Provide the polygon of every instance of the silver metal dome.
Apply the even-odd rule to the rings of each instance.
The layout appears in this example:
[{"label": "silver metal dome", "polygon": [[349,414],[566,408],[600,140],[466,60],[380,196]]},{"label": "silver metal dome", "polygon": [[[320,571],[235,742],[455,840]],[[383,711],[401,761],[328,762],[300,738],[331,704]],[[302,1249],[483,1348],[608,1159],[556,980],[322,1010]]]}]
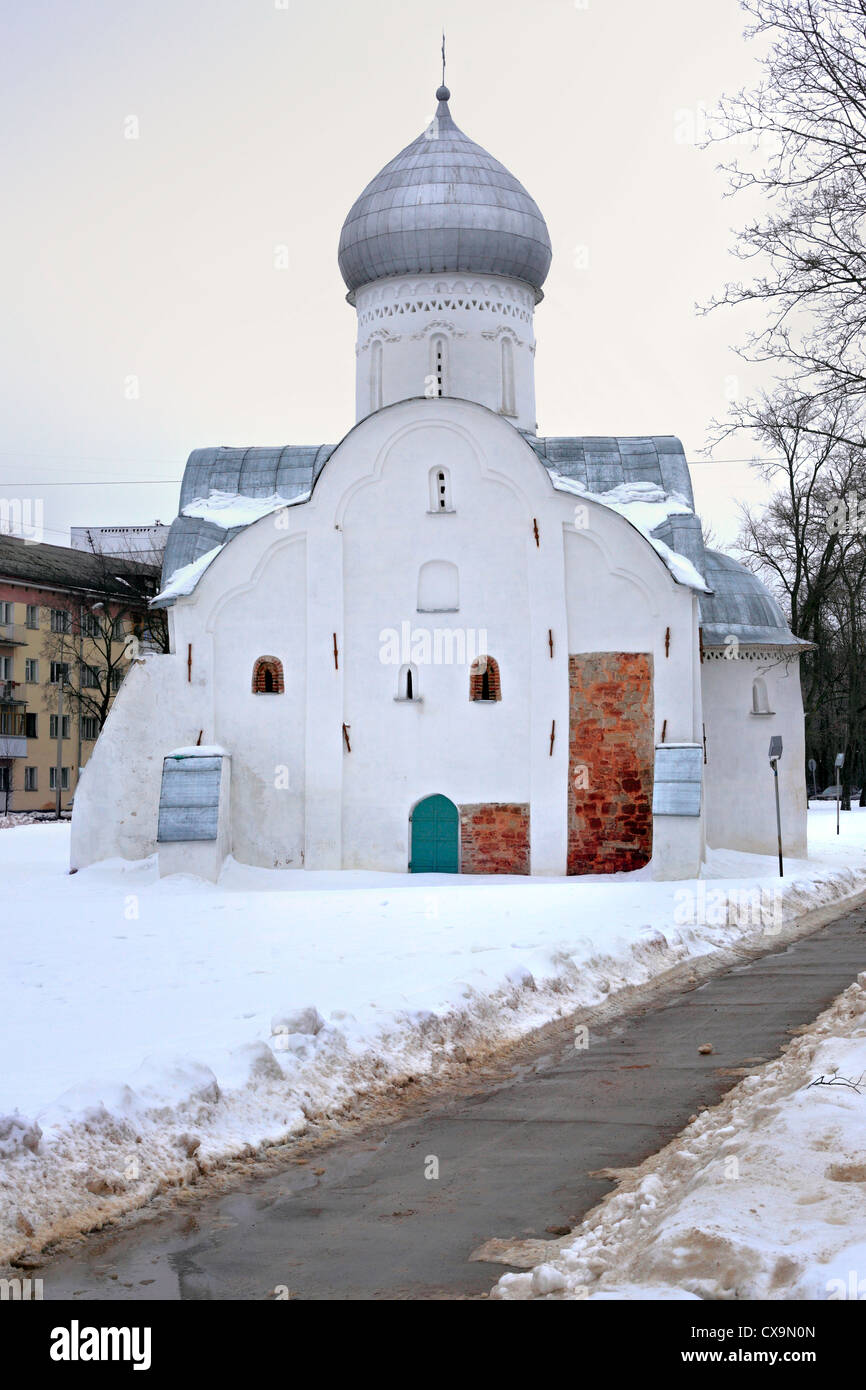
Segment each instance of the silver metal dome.
[{"label": "silver metal dome", "polygon": [[762,644],[805,649],[809,647],[792,633],[778,604],[759,578],[731,556],[711,549],[705,549],[704,577],[713,591],[710,595],[700,594],[700,604],[704,646],[724,646],[728,637],[735,636],[741,643]]},{"label": "silver metal dome", "polygon": [[458,129],[449,112],[447,87],[437,90],[438,108],[430,126],[383,168],[355,201],[343,225],[339,248],[339,267],[350,294],[362,286],[382,278],[406,274],[456,272],[505,275],[528,283],[541,299],[541,288],[549,269],[552,252],[547,227],[538,206],[516,178],[506,168]]}]

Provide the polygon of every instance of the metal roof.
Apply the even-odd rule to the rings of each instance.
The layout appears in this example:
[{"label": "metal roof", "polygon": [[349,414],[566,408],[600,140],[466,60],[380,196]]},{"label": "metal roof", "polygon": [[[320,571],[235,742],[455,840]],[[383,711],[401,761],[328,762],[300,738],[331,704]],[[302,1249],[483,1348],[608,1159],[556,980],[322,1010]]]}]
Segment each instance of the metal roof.
[{"label": "metal roof", "polygon": [[448,88],[438,90],[439,103],[432,124],[383,168],[361,193],[349,212],[342,229],[338,255],[340,270],[351,296],[359,287],[385,277],[423,273],[468,272],[502,275],[525,281],[539,293],[551,265],[551,244],[545,221],[537,205],[521,183],[500,163],[458,128],[450,115]]},{"label": "metal roof", "polygon": [[726,638],[736,637],[739,643],[755,645],[763,644],[803,648],[809,646],[790,632],[780,607],[760,579],[731,556],[706,548],[704,567],[705,577],[713,592],[700,598],[704,646],[726,646]]},{"label": "metal roof", "polygon": [[[699,516],[671,515],[652,535],[689,559],[714,592],[700,598],[704,646],[725,646],[725,637],[736,636],[741,643],[804,647],[789,630],[779,606],[759,579],[730,556],[704,548]],[[681,442],[675,436],[608,437],[588,436],[540,438],[520,432],[548,472],[573,479],[593,494],[603,494],[629,482],[650,482],[694,505],[690,473]],[[188,460],[181,489],[180,509],[214,491],[250,497],[272,497],[275,493],[288,500],[310,491],[336,445],[247,448],[224,447],[193,450]],[[223,529],[211,521],[179,515],[172,524],[164,558],[162,588],[176,571],[237,535],[244,527]]]}]

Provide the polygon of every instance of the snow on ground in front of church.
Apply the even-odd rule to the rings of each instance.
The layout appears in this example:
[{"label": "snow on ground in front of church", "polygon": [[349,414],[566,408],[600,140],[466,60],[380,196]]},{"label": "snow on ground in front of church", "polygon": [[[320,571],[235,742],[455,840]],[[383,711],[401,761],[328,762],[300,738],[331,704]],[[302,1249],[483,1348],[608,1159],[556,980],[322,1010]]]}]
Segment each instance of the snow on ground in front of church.
[{"label": "snow on ground in front of church", "polygon": [[546,1245],[498,1250],[502,1263],[537,1264],[529,1273],[505,1274],[493,1289],[493,1299],[599,1300],[626,1299],[866,1300],[866,1213],[862,1196],[866,1173],[866,971],[779,1057],[745,1078],[717,1107],[702,1112],[670,1144],[628,1174],[569,1236]]},{"label": "snow on ground in front of church", "polygon": [[[711,883],[652,883],[646,870],[610,878],[535,879],[257,870],[230,862],[217,886],[188,876],[159,879],[155,861],[111,861],[67,875],[68,824],[35,824],[0,830],[4,911],[0,927],[4,982],[0,1027],[0,1259],[142,1203],[167,1183],[186,1180],[220,1161],[302,1133],[312,1119],[336,1115],[358,1095],[374,1096],[396,1081],[462,1066],[556,1018],[610,1001],[626,986],[645,986],[665,971],[745,941],[771,946],[779,925],[771,908],[763,925],[749,896],[763,892],[768,907],[778,883],[773,859],[727,852],[710,855]],[[866,889],[866,811],[842,815],[843,835],[836,840],[834,806],[823,804],[810,813],[811,860],[786,864],[785,919]]]}]

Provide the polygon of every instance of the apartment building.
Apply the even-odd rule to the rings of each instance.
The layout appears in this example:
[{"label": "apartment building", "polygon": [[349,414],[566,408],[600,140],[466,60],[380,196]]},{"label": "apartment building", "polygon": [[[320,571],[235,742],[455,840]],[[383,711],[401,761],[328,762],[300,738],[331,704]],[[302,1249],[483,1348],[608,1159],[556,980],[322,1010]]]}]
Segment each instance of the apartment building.
[{"label": "apartment building", "polygon": [[147,604],[158,588],[159,567],[68,547],[32,543],[0,533],[0,813],[56,810],[58,787],[62,809],[71,805],[81,769],[86,763],[137,643],[153,641]]}]

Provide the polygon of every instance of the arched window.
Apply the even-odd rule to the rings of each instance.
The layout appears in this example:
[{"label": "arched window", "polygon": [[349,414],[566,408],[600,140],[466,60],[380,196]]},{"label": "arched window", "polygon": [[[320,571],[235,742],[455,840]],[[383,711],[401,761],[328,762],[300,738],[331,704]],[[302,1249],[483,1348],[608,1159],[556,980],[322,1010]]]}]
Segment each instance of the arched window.
[{"label": "arched window", "polygon": [[470,689],[469,696],[471,702],[493,702],[501,700],[500,672],[497,661],[488,655],[481,655],[474,660],[470,668]]},{"label": "arched window", "polygon": [[767,686],[765,680],[761,678],[757,678],[753,681],[752,690],[752,713],[758,715],[765,715],[773,712],[770,710]]},{"label": "arched window", "polygon": [[398,691],[396,699],[400,701],[416,701],[420,699],[417,667],[412,664],[401,666],[398,678]]},{"label": "arched window", "polygon": [[437,467],[430,470],[429,478],[430,492],[430,510],[434,512],[453,512],[451,497],[450,477],[448,469],[441,467]]},{"label": "arched window", "polygon": [[422,565],[419,571],[417,608],[418,612],[451,612],[459,610],[459,574],[457,566],[451,562],[440,560],[431,560]]},{"label": "arched window", "polygon": [[431,360],[432,392],[433,396],[441,397],[445,395],[447,390],[447,340],[443,334],[435,334],[431,340]]},{"label": "arched window", "polygon": [[501,341],[500,349],[501,355],[501,413],[510,416],[516,416],[515,395],[514,360],[514,346],[510,337],[504,336]]},{"label": "arched window", "polygon": [[375,339],[372,345],[370,361],[370,408],[373,413],[383,407],[383,345],[381,339]]},{"label": "arched window", "polygon": [[252,683],[252,692],[256,694],[284,694],[284,679],[283,666],[279,659],[273,656],[262,656],[256,660],[253,670]]}]

